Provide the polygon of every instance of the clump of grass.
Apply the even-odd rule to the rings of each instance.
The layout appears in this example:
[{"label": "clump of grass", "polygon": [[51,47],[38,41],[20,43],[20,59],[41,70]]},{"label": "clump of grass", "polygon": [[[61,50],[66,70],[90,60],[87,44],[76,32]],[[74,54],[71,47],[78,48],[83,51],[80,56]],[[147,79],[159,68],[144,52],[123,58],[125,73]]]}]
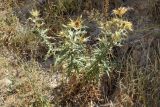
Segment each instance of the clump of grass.
[{"label": "clump of grass", "polygon": [[152,21],[159,23],[160,21],[160,17],[159,19],[160,15],[159,16],[160,12],[160,1],[152,0],[154,1],[149,0],[150,5],[149,12],[151,15],[150,17],[154,20]]},{"label": "clump of grass", "polygon": [[0,57],[1,61],[0,62],[1,69],[0,70],[1,77],[0,75],[0,83],[4,85],[0,85],[1,89],[1,93],[0,95],[2,99],[1,98],[0,103],[2,100],[1,106],[9,107],[12,106],[22,106],[41,107],[51,107],[51,105],[49,99],[49,88],[48,88],[50,83],[49,82],[49,75],[48,75],[45,73],[44,72],[38,63],[34,61],[26,62],[19,62],[19,60],[11,60],[9,59],[11,56],[6,57],[1,54]]},{"label": "clump of grass", "polygon": [[[129,96],[131,101],[134,106],[155,106],[159,106],[160,104],[158,100],[160,97],[158,93],[159,93],[159,88],[160,84],[158,83],[159,79],[159,72],[160,68],[156,65],[159,65],[160,63],[159,57],[160,59],[159,52],[159,45],[157,45],[160,41],[159,37],[155,37],[149,36],[151,37],[145,37],[142,39],[140,41],[141,46],[135,44],[130,52],[127,59],[125,63],[124,75],[121,82],[121,92]],[[147,45],[149,46],[146,49],[142,46]],[[143,42],[143,39],[147,39],[148,41]],[[142,58],[142,55],[138,53],[144,53]],[[155,38],[153,39],[151,41],[151,38]],[[143,57],[146,55],[148,57]],[[141,58],[142,59],[137,59],[137,58]],[[126,106],[128,106],[127,103]],[[139,48],[141,49],[136,49]]]}]

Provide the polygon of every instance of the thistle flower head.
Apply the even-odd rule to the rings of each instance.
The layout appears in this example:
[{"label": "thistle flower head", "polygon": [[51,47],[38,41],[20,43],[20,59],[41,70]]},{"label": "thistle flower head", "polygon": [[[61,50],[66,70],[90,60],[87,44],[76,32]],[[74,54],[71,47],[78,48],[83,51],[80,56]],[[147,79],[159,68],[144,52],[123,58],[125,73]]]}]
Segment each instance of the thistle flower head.
[{"label": "thistle flower head", "polygon": [[125,7],[121,7],[117,9],[115,9],[113,10],[113,14],[118,15],[120,17],[121,17],[130,9]]},{"label": "thistle flower head", "polygon": [[81,17],[79,17],[75,20],[70,19],[70,23],[69,21],[68,26],[75,29],[76,30],[78,30],[82,28],[83,26],[83,21]]},{"label": "thistle flower head", "polygon": [[114,32],[116,33],[112,35],[112,39],[114,43],[120,42],[122,38],[120,32]]},{"label": "thistle flower head", "polygon": [[131,22],[125,21],[124,22],[124,29],[126,29],[130,31],[133,31],[133,24]]},{"label": "thistle flower head", "polygon": [[41,13],[37,10],[33,10],[29,13],[34,17],[38,17],[40,14]]}]

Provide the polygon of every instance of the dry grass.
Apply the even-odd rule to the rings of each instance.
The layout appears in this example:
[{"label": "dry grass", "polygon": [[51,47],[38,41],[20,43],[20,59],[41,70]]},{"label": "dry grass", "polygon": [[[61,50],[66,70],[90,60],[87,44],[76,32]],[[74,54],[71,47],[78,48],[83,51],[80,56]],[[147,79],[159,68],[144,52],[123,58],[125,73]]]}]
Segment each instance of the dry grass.
[{"label": "dry grass", "polygon": [[43,71],[39,64],[33,61],[25,62],[19,62],[17,59],[11,60],[11,56],[10,55],[8,59],[7,57],[1,55],[0,58],[0,67],[1,65],[0,74],[1,74],[0,78],[0,82],[1,86],[0,85],[1,91],[0,89],[1,94],[0,95],[1,97],[0,102],[0,106],[3,107],[12,107],[10,106],[18,107],[22,106],[26,107],[29,106],[38,107],[42,107],[46,106],[49,107],[51,106],[49,102],[49,96],[50,82],[49,75]]}]

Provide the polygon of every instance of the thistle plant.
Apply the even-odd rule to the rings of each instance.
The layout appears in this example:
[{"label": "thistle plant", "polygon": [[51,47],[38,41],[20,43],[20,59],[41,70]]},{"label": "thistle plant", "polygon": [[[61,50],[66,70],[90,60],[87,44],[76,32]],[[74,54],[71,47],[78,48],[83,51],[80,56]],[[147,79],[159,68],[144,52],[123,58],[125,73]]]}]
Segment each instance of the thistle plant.
[{"label": "thistle plant", "polygon": [[132,23],[127,21],[123,19],[123,15],[127,12],[127,8],[120,8],[118,9],[113,11],[116,17],[108,21],[97,20],[100,24],[101,32],[99,36],[97,38],[98,42],[93,46],[88,46],[87,44],[87,40],[88,42],[89,38],[85,36],[87,32],[86,33],[86,28],[87,28],[84,24],[82,18],[80,17],[75,20],[70,20],[70,21],[67,25],[63,25],[64,29],[59,33],[59,35],[62,39],[62,43],[59,47],[59,51],[56,57],[55,66],[60,65],[64,68],[62,69],[67,72],[67,74],[71,75],[76,74],[76,76],[84,75],[82,76],[85,78],[91,80],[99,80],[99,78],[102,74],[107,73],[109,77],[111,71],[115,68],[115,64],[111,59],[112,54],[112,50],[114,46],[120,46],[122,41],[127,38],[128,31],[132,31]]},{"label": "thistle plant", "polygon": [[51,40],[52,38],[47,36],[47,33],[49,29],[45,28],[44,25],[45,24],[43,19],[41,18],[40,17],[40,12],[37,10],[33,10],[30,12],[31,16],[29,19],[33,24],[32,23],[32,28],[33,32],[34,32],[39,36],[41,37],[43,41],[48,47],[48,51],[45,59],[46,59],[51,55],[55,52],[52,50],[54,50],[53,46],[54,44],[50,42],[50,38]]},{"label": "thistle plant", "polygon": [[111,45],[112,48],[114,46],[112,45],[120,46],[123,40],[125,40],[127,38],[128,32],[133,31],[133,27],[132,23],[126,20],[124,20],[123,15],[131,8],[120,7],[120,8],[113,10],[113,13],[115,16],[116,17],[111,19],[111,20],[104,22],[101,21],[99,22],[101,27],[102,33],[102,37],[106,36],[108,37],[106,37]]},{"label": "thistle plant", "polygon": [[65,25],[63,25],[63,29],[60,31],[58,35],[61,40],[61,42],[59,42],[58,46],[53,48],[53,43],[49,42],[50,37],[47,37],[47,33],[48,29],[44,29],[43,25],[44,23],[43,19],[39,18],[39,12],[37,11],[31,11],[32,17],[30,18],[34,24],[34,29],[40,36],[49,48],[48,54],[54,54],[54,67],[56,71],[61,70],[69,76],[76,75],[76,77],[82,77],[88,80],[94,81],[95,79],[96,81],[105,73],[107,73],[109,77],[110,76],[110,72],[114,69],[116,65],[111,59],[112,54],[112,50],[114,46],[121,46],[121,42],[127,38],[128,32],[133,30],[132,27],[132,23],[123,19],[123,15],[127,12],[128,8],[120,7],[119,9],[113,10],[113,15],[114,13],[115,17],[108,21],[103,21],[99,19],[96,21],[98,22],[101,29],[101,32],[96,39],[99,41],[93,46],[86,43],[89,39],[89,37],[85,35],[87,35],[87,31],[86,30],[87,26],[85,26],[82,16],[79,17],[75,20],[70,19],[69,23]]},{"label": "thistle plant", "polygon": [[75,73],[79,73],[84,70],[82,70],[86,65],[86,47],[85,42],[86,42],[88,38],[86,36],[85,38],[86,30],[86,26],[83,25],[83,21],[81,17],[78,17],[75,21],[70,19],[70,21],[67,25],[63,25],[64,29],[59,33],[59,37],[63,40],[62,44],[59,47],[59,51],[56,57],[55,65],[59,65],[61,64],[63,68],[67,73],[69,75],[71,75]]},{"label": "thistle plant", "polygon": [[71,20],[70,18],[70,22],[66,25],[62,25],[64,26],[64,28],[59,34],[59,38],[60,36],[63,42],[59,47],[59,51],[57,55],[56,56],[55,67],[61,65],[63,69],[64,72],[68,74],[68,76],[76,75],[76,77],[84,76],[82,77],[88,80],[98,80],[98,79],[103,72],[106,71],[108,72],[110,69],[110,64],[109,59],[107,56],[108,53],[106,52],[109,50],[109,46],[110,46],[106,40],[107,40],[107,36],[106,38],[96,38],[99,39],[99,43],[96,45],[92,47],[93,46],[88,46],[87,42],[89,39],[89,37],[86,37],[86,30],[87,26],[85,26],[83,21],[82,18],[83,17],[79,17],[75,20]]}]

